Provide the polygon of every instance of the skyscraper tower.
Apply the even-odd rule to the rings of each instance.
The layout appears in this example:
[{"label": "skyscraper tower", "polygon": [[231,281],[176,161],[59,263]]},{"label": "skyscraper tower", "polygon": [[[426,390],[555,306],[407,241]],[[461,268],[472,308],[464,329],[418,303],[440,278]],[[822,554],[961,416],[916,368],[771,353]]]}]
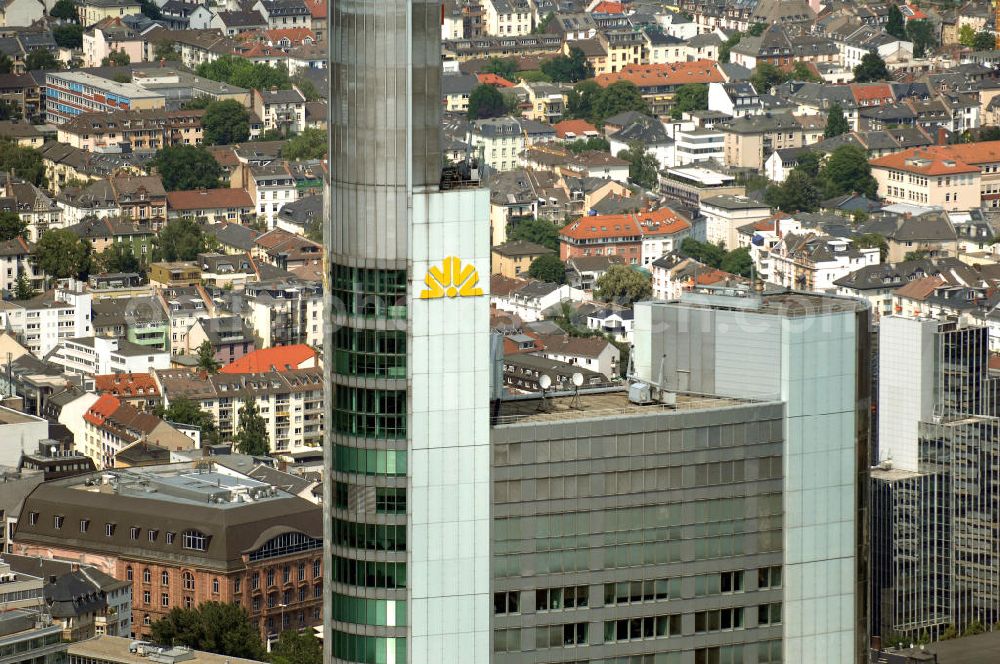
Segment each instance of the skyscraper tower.
[{"label": "skyscraper tower", "polygon": [[324,232],[327,276],[326,338],[327,408],[325,451],[325,644],[327,661],[398,664],[489,661],[489,283],[489,199],[471,169],[442,169],[440,126],[441,90],[439,3],[420,0],[333,0],[330,4],[330,186]]}]

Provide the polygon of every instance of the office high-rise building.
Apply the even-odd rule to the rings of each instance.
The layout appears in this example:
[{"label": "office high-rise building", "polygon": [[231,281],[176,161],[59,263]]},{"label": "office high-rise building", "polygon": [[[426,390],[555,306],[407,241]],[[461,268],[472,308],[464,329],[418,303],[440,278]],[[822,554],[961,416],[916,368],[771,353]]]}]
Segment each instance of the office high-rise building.
[{"label": "office high-rise building", "polygon": [[995,527],[1000,515],[1000,420],[998,416],[998,380],[988,374],[989,332],[986,327],[960,325],[954,321],[884,317],[880,324],[879,465],[872,470],[873,598],[873,631],[886,640],[936,638],[951,624],[961,630],[975,622],[988,626],[1000,619],[1000,538]]},{"label": "office high-rise building", "polygon": [[440,124],[441,92],[440,3],[421,0],[334,0],[330,5],[330,187],[324,231],[327,261],[326,369],[328,382],[325,452],[325,642],[327,661],[390,664],[436,664],[450,660],[485,664],[489,658],[489,279],[489,197],[468,171],[442,170]]},{"label": "office high-rise building", "polygon": [[635,306],[634,365],[638,381],[661,387],[671,405],[635,403],[623,391],[573,394],[537,401],[505,400],[493,428],[494,461],[493,567],[495,663],[608,662],[635,664],[675,664],[867,661],[867,491],[869,411],[869,310],[857,300],[791,292],[724,295],[707,289],[673,302],[644,302]]}]

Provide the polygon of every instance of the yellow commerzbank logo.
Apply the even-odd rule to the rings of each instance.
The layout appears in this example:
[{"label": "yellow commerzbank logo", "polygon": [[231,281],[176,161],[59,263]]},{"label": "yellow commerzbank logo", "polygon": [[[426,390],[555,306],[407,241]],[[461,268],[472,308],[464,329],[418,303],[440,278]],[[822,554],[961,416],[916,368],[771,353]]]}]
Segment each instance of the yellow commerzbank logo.
[{"label": "yellow commerzbank logo", "polygon": [[446,257],[440,267],[434,266],[429,269],[424,280],[426,287],[420,294],[420,299],[429,299],[479,296],[483,294],[482,288],[477,287],[479,279],[477,268],[470,264],[463,264],[458,257]]}]

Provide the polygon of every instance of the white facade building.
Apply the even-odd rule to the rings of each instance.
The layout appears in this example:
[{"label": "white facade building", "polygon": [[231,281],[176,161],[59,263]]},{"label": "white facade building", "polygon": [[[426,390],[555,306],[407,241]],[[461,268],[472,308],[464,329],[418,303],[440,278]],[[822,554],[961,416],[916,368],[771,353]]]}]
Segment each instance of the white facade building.
[{"label": "white facade building", "polygon": [[49,359],[54,363],[62,366],[69,372],[92,376],[114,373],[148,373],[154,369],[167,369],[170,365],[170,353],[150,346],[141,346],[121,339],[90,336],[65,339],[58,344]]},{"label": "white facade building", "polygon": [[80,293],[58,288],[51,299],[43,298],[26,301],[8,301],[0,302],[0,328],[10,329],[20,340],[22,344],[37,357],[41,357],[49,353],[61,340],[86,336],[93,333],[91,321],[91,308],[92,296],[88,293]]}]

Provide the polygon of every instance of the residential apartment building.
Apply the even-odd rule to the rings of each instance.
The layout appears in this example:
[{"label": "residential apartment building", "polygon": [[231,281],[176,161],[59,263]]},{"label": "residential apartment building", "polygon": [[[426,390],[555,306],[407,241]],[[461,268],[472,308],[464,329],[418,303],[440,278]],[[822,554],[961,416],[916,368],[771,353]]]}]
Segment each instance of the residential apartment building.
[{"label": "residential apartment building", "polygon": [[261,348],[306,344],[318,348],[323,346],[322,303],[322,283],[297,280],[268,280],[248,284],[244,287],[241,314],[245,322],[260,340]]},{"label": "residential apartment building", "polygon": [[82,561],[132,585],[133,630],[137,637],[149,637],[151,622],[166,615],[172,608],[190,608],[207,601],[237,603],[245,609],[264,637],[274,635],[286,629],[303,629],[320,623],[322,601],[321,510],[308,501],[215,464],[198,462],[115,470],[57,480],[41,484],[25,499],[14,546],[16,554],[53,556]]},{"label": "residential apartment building", "polygon": [[141,13],[141,4],[134,0],[84,0],[77,4],[77,10],[79,22],[84,27],[92,26],[106,19]]},{"label": "residential apartment building", "polygon": [[725,165],[732,167],[762,171],[768,157],[775,151],[787,148],[797,148],[806,144],[802,125],[789,113],[764,113],[763,115],[743,116],[717,126],[725,135],[724,145]]},{"label": "residential apartment building", "polygon": [[784,235],[768,252],[768,281],[789,288],[814,292],[836,293],[838,280],[857,270],[880,263],[880,251],[878,247],[856,248],[850,239],[828,236],[814,232]]},{"label": "residential apartment building", "polygon": [[99,374],[120,373],[147,373],[153,369],[164,369],[170,367],[170,353],[166,350],[135,344],[122,338],[111,338],[96,336],[81,337],[62,339],[48,356],[49,361],[65,368],[66,371],[92,377]]},{"label": "residential apartment building", "polygon": [[581,256],[621,255],[627,264],[646,265],[679,246],[680,242],[690,233],[691,223],[669,208],[664,207],[657,210],[623,215],[595,215],[585,216],[566,225],[560,232],[560,257],[562,261]]},{"label": "residential apartment building", "polygon": [[520,167],[520,156],[527,144],[525,134],[522,130],[520,121],[512,116],[475,121],[472,125],[468,137],[468,142],[480,163],[496,171],[506,171]]},{"label": "residential apartment building", "polygon": [[[871,160],[872,174],[879,183],[879,196],[892,203],[906,203],[927,206],[936,206],[946,210],[966,210],[979,207],[982,203],[994,207],[1000,204],[1000,176],[992,175],[984,178],[981,163],[969,163],[955,158],[950,152],[931,147],[896,153]],[[986,172],[993,174],[1000,164],[1000,142],[994,157],[984,150],[984,158],[997,160],[998,164],[986,166]],[[962,154],[972,154],[971,150]]]},{"label": "residential apartment building", "polygon": [[174,451],[187,451],[195,448],[195,441],[191,438],[160,418],[139,410],[110,394],[104,394],[90,404],[79,422],[70,420],[76,412],[60,413],[60,417],[74,433],[75,445],[81,452],[92,460],[98,469],[114,468],[116,464],[115,459],[118,453],[140,441]]},{"label": "residential apartment building", "polygon": [[267,371],[250,374],[217,374],[203,378],[197,374],[182,370],[153,371],[164,404],[168,405],[172,399],[186,398],[199,402],[202,409],[212,415],[222,436],[232,436],[238,429],[241,407],[249,399],[255,400],[260,415],[265,421],[272,452],[280,456],[310,453],[314,454],[321,445],[323,432],[323,393],[322,370],[317,367],[287,371]]},{"label": "residential apartment building", "polygon": [[305,97],[297,87],[293,86],[290,90],[252,90],[252,111],[263,121],[263,131],[274,130],[280,131],[285,136],[301,133],[306,127],[305,111],[306,101]]},{"label": "residential apartment building", "polygon": [[175,145],[197,145],[202,143],[202,131],[201,120],[205,109],[196,109],[169,111],[162,109],[151,109],[138,111],[90,112],[82,113],[57,126],[58,141],[89,152],[97,152],[119,148],[153,151]]},{"label": "residential apartment building", "polygon": [[58,125],[66,122],[84,113],[102,112],[107,113],[121,110],[130,111],[150,109],[164,109],[166,99],[162,93],[146,89],[133,83],[121,83],[84,72],[71,71],[63,72],[46,71],[45,76],[45,114],[47,122]]},{"label": "residential apartment building", "polygon": [[740,246],[739,229],[744,225],[770,217],[771,209],[769,205],[749,199],[745,196],[736,196],[728,194],[721,194],[705,198],[701,201],[700,212],[705,218],[705,241],[714,244],[721,244],[730,251]]},{"label": "residential apartment building", "polygon": [[483,31],[488,35],[501,37],[529,35],[533,27],[531,9],[527,0],[483,0],[482,4],[483,12]]},{"label": "residential apartment building", "polygon": [[268,229],[274,229],[276,215],[284,205],[298,200],[298,191],[295,178],[287,162],[278,160],[267,165],[240,164],[234,168],[230,181],[230,187],[245,190],[254,202],[254,209],[257,216],[266,221]]},{"label": "residential apartment building", "polygon": [[622,80],[629,81],[637,86],[654,115],[665,115],[669,114],[675,92],[680,86],[695,83],[701,84],[722,83],[725,79],[716,61],[703,59],[690,62],[682,62],[666,64],[627,64],[614,72],[601,73],[594,79],[602,88]]},{"label": "residential apartment building", "polygon": [[48,664],[57,664],[65,661],[67,644],[62,638],[62,627],[52,620],[51,615],[44,609],[16,609],[0,614],[0,652],[11,653],[3,658],[6,664],[13,664],[26,661]]},{"label": "residential apartment building", "polygon": [[202,189],[191,191],[181,191],[167,192],[166,197],[168,218],[176,218],[185,217],[205,220],[211,223],[240,222],[256,219],[256,207],[252,198],[246,190],[234,188],[220,188],[218,189]]},{"label": "residential apartment building", "polygon": [[268,28],[272,30],[301,27],[308,28],[312,26],[312,15],[304,0],[259,0],[253,5],[253,9],[259,12],[267,22]]},{"label": "residential apartment building", "polygon": [[0,302],[0,327],[11,331],[30,352],[37,357],[43,357],[53,350],[62,340],[87,336],[93,334],[91,315],[92,296],[88,293],[76,292],[66,289],[56,289],[52,294],[25,301],[8,301]]},{"label": "residential apartment building", "polygon": [[0,242],[0,288],[9,293],[15,293],[20,278],[24,276],[33,290],[42,290],[44,275],[35,265],[31,257],[35,247],[21,236],[10,240]]},{"label": "residential apartment building", "polygon": [[498,274],[510,278],[522,277],[527,275],[532,263],[537,259],[546,255],[551,255],[555,253],[552,249],[532,242],[524,241],[510,241],[493,247],[491,251],[491,274]]}]

